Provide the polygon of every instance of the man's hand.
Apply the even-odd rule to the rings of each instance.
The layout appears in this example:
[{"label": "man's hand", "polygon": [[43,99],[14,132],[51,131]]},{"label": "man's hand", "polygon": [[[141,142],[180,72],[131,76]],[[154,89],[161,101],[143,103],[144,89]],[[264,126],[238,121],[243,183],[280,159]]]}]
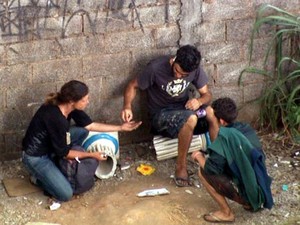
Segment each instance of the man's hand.
[{"label": "man's hand", "polygon": [[131,109],[123,109],[121,113],[121,117],[124,122],[130,122],[133,118],[133,114]]},{"label": "man's hand", "polygon": [[142,123],[141,121],[137,122],[132,121],[130,122],[126,122],[121,125],[121,131],[131,131],[137,129]]},{"label": "man's hand", "polygon": [[189,100],[188,100],[186,104],[185,103],[185,108],[193,111],[197,110],[202,104],[201,103],[198,99],[194,98]]}]

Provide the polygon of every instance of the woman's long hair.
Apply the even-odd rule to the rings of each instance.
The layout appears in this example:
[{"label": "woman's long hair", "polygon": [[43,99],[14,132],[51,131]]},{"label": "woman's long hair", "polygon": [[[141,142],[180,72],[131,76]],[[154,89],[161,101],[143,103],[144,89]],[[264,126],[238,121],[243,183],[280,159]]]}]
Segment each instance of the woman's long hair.
[{"label": "woman's long hair", "polygon": [[87,85],[84,83],[80,81],[75,80],[71,80],[63,85],[61,88],[60,92],[48,94],[45,101],[45,104],[48,104],[57,105],[72,102],[70,101],[76,102],[78,101],[88,94],[89,90]]}]

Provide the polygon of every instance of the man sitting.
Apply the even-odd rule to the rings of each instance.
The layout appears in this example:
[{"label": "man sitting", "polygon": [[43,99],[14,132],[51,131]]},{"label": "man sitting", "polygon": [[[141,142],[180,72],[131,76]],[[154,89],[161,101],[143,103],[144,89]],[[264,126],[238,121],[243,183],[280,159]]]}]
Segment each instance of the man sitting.
[{"label": "man sitting", "polygon": [[[133,118],[132,104],[138,90],[146,91],[148,100],[147,103],[149,110],[149,116],[153,133],[172,138],[178,138],[178,155],[176,163],[175,176],[174,181],[178,187],[190,186],[190,182],[187,170],[187,154],[192,140],[193,134],[201,134],[206,133],[208,129],[205,118],[198,119],[195,111],[204,105],[210,103],[212,96],[208,88],[208,79],[206,74],[200,65],[201,55],[196,47],[189,45],[184,45],[177,50],[176,56],[166,55],[153,60],[146,67],[140,74],[129,82],[124,93],[124,104],[122,112],[122,118],[124,122],[130,122]],[[200,98],[196,98],[189,99],[189,90],[190,84],[193,84],[199,94]]]}]

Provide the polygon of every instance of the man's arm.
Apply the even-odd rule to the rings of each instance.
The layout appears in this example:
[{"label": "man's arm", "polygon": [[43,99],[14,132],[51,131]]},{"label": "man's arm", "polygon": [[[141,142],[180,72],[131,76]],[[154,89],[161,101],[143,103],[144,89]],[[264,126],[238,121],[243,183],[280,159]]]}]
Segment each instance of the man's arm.
[{"label": "man's arm", "polygon": [[132,103],[136,95],[136,92],[138,88],[138,85],[137,78],[135,78],[129,82],[125,90],[124,95],[124,100],[123,109],[121,113],[121,116],[124,122],[130,122],[133,118],[132,107]]},{"label": "man's arm", "polygon": [[212,95],[207,85],[203,86],[202,88],[198,89],[199,94],[200,92],[200,96],[201,97],[197,98],[198,103],[199,101],[200,106],[198,108],[202,105],[204,104],[208,104],[210,103],[212,99]]}]

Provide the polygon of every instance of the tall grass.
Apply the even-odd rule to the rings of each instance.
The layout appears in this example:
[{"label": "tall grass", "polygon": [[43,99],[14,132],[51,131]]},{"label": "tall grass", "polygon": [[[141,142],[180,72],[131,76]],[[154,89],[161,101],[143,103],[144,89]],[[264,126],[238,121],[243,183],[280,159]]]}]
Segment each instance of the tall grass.
[{"label": "tall grass", "polygon": [[[250,76],[254,74],[258,74],[264,77],[266,87],[260,97],[255,100],[261,105],[260,114],[260,126],[270,128],[274,131],[286,134],[297,142],[300,142],[300,54],[300,16],[293,15],[277,7],[268,4],[264,4],[258,9],[251,36],[249,59],[249,66],[242,71],[239,78],[239,84],[241,84],[242,80],[245,75]],[[253,59],[254,43],[258,33],[265,24],[271,29],[272,33],[265,52],[265,56],[262,68],[251,66]],[[268,62],[271,60],[275,61],[273,69],[268,68]]]}]

